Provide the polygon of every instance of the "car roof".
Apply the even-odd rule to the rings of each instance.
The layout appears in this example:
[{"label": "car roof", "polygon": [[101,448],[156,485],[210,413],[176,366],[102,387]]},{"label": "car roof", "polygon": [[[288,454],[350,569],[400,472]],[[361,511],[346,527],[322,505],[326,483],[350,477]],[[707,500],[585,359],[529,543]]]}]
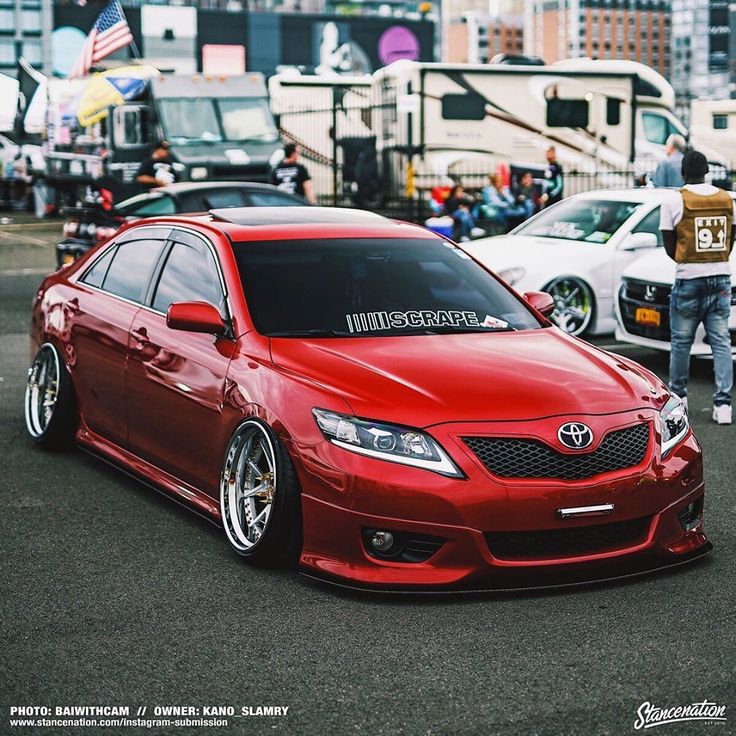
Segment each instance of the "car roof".
[{"label": "car roof", "polygon": [[224,233],[233,241],[299,240],[345,238],[389,238],[440,239],[438,235],[419,225],[393,220],[369,211],[346,208],[312,207],[245,207],[213,210],[209,214],[178,215],[155,217],[139,221],[130,227],[154,227],[158,225],[169,225],[183,227],[198,226],[204,230]]},{"label": "car roof", "polygon": [[280,190],[276,187],[270,184],[259,182],[229,181],[212,181],[192,182],[188,181],[175,183],[155,188],[148,193],[166,192],[174,195],[194,191],[219,189],[226,188],[230,189],[235,188],[253,191],[278,192],[286,197],[290,197],[291,195]]},{"label": "car roof", "polygon": [[[620,189],[609,189],[593,190],[579,193],[572,196],[582,199],[608,199],[616,201],[643,203],[654,203],[663,201],[671,192],[679,191],[679,188],[660,188],[638,187],[640,188]],[[736,199],[736,192],[729,191],[727,192],[732,198]]]},{"label": "car roof", "polygon": [[387,218],[373,212],[358,209],[323,207],[310,207],[308,213],[302,212],[300,208],[266,207],[236,207],[230,208],[211,209],[209,213],[214,221],[226,222],[244,226],[324,224],[372,224],[388,222]]}]

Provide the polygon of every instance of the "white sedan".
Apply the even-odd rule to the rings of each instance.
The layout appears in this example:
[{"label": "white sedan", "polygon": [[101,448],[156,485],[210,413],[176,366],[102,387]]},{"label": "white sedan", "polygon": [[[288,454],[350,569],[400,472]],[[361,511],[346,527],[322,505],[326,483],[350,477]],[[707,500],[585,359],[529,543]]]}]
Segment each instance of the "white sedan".
[{"label": "white sedan", "polygon": [[[616,306],[617,321],[616,338],[621,341],[661,350],[670,351],[669,299],[675,276],[675,264],[662,249],[647,254],[628,267],[624,272]],[[712,356],[702,323],[697,330],[691,352],[695,356]],[[729,325],[732,345],[736,344],[736,289],[732,289],[731,306]],[[736,250],[730,258],[732,271],[736,274]]]},{"label": "white sedan", "polygon": [[612,333],[616,325],[614,309],[622,272],[638,258],[662,245],[659,229],[659,208],[668,190],[640,188],[636,189],[592,191],[572,196],[541,212],[506,235],[481,239],[463,244],[464,248],[520,292],[547,290],[554,298],[555,310],[551,318],[558,326],[573,335]]}]

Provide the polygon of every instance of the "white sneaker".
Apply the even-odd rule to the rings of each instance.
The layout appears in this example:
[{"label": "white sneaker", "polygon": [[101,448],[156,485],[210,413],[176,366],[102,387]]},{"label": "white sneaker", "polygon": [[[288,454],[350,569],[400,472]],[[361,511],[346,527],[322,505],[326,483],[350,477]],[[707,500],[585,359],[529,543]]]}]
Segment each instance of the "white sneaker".
[{"label": "white sneaker", "polygon": [[728,425],[732,424],[732,409],[731,405],[725,405],[713,406],[713,420],[720,425]]},{"label": "white sneaker", "polygon": [[482,237],[486,235],[486,231],[484,229],[477,227],[472,227],[470,235],[474,238],[478,238]]}]

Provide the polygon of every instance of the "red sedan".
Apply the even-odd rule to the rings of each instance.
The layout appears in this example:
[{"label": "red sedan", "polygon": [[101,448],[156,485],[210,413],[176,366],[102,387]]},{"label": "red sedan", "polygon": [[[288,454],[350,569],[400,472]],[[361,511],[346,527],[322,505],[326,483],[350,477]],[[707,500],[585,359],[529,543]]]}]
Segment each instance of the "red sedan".
[{"label": "red sedan", "polygon": [[690,561],[712,549],[703,531],[703,459],[682,404],[656,376],[636,364],[564,334],[545,318],[554,307],[548,295],[533,292],[522,298],[452,243],[428,231],[365,212],[311,208],[216,209],[207,216],[158,218],[129,226],[73,264],[46,278],[34,301],[26,407],[27,431],[42,446],[76,443],[220,522],[234,551],[255,564],[299,564],[305,572],[348,585],[377,588],[495,589],[544,586],[618,577]]}]

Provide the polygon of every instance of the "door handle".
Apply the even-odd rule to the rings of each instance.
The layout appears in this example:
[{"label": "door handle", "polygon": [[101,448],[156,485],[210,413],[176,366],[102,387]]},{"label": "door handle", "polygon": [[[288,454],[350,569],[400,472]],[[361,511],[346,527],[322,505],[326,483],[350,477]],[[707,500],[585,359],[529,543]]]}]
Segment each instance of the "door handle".
[{"label": "door handle", "polygon": [[145,327],[141,327],[134,330],[132,330],[131,334],[142,342],[148,341],[148,336],[147,331]]}]

